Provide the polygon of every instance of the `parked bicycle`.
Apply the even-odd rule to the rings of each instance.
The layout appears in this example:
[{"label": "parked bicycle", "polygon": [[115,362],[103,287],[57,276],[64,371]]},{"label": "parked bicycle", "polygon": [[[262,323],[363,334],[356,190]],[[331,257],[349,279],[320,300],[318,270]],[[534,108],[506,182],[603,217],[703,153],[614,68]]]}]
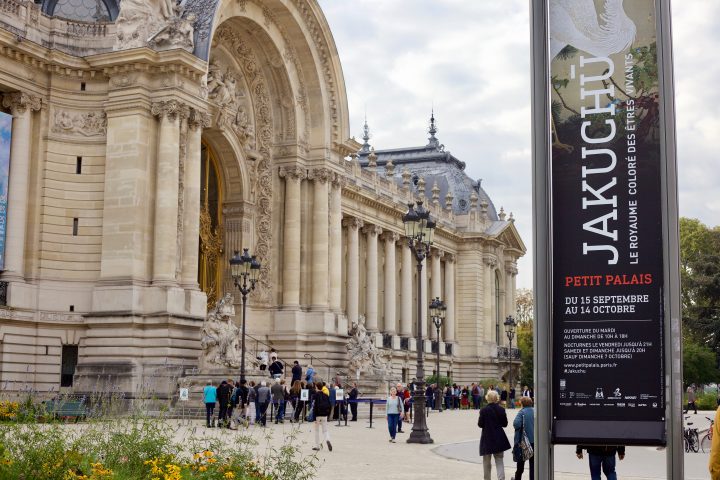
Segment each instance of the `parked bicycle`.
[{"label": "parked bicycle", "polygon": [[[699,450],[699,436],[697,428],[692,428],[689,426],[693,425],[693,422],[687,422],[684,431],[684,442],[685,452],[689,452],[691,451],[697,453]],[[685,420],[687,420],[691,417],[687,416],[686,415]]]},{"label": "parked bicycle", "polygon": [[703,436],[700,441],[700,446],[703,453],[709,453],[711,449],[712,443],[714,420],[708,417],[704,417],[710,422],[710,426],[707,432]]}]

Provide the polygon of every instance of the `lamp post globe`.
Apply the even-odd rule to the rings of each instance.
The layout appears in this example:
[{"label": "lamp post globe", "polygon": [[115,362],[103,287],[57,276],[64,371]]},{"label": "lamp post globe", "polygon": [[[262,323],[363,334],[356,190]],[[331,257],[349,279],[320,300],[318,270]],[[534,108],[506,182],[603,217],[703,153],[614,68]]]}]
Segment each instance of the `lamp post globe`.
[{"label": "lamp post globe", "polygon": [[417,274],[417,316],[416,333],[417,355],[417,368],[413,394],[413,407],[414,411],[412,432],[406,442],[423,444],[434,443],[430,436],[426,420],[426,409],[424,359],[424,340],[422,336],[422,310],[423,306],[421,282],[420,282],[423,260],[428,256],[433,239],[433,235],[436,224],[430,215],[430,212],[423,207],[423,202],[419,200],[414,204],[408,204],[408,212],[401,218],[404,224],[406,241],[416,260]]},{"label": "lamp post globe", "polygon": [[250,254],[248,248],[243,248],[243,253],[241,254],[236,250],[229,261],[231,273],[234,284],[239,290],[242,296],[242,317],[241,340],[241,354],[240,377],[241,381],[245,380],[245,358],[246,350],[245,346],[246,328],[246,317],[247,297],[250,292],[254,290],[259,277],[261,265],[255,256]]}]

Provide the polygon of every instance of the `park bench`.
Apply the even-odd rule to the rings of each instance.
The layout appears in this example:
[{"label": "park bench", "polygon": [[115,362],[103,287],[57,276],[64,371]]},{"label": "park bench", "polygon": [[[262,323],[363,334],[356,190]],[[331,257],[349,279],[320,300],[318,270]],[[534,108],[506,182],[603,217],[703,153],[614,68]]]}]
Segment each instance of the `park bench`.
[{"label": "park bench", "polygon": [[86,407],[83,401],[77,400],[64,400],[52,401],[45,401],[45,408],[47,413],[57,419],[64,418],[74,418],[75,422],[86,417]]}]

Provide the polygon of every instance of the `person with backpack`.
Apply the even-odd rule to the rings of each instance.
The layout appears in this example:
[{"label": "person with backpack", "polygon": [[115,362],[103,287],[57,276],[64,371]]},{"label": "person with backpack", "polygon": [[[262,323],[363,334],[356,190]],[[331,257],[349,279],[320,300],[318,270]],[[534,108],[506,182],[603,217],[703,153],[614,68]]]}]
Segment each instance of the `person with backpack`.
[{"label": "person with backpack", "polygon": [[314,383],[314,379],[315,371],[311,364],[308,364],[306,371],[305,379],[308,384],[310,383]]},{"label": "person with backpack", "polygon": [[316,393],[313,396],[313,412],[314,418],[315,446],[313,450],[318,451],[322,449],[322,444],[320,440],[320,430],[322,429],[324,439],[327,445],[329,451],[333,451],[328,428],[328,416],[331,412],[330,393],[327,387],[321,382],[315,382]]},{"label": "person with backpack", "polygon": [[397,391],[395,387],[391,387],[389,395],[386,400],[386,414],[388,423],[388,427],[390,435],[390,443],[396,443],[396,438],[397,428],[400,423],[401,416],[404,412],[403,401],[397,395]]}]

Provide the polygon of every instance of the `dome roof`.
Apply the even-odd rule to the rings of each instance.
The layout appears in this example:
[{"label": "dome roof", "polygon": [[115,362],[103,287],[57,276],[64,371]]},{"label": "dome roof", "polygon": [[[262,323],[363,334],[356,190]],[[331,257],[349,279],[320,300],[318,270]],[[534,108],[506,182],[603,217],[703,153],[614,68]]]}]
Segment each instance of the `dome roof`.
[{"label": "dome roof", "polygon": [[454,214],[464,214],[470,211],[470,198],[474,192],[478,197],[478,206],[487,201],[488,207],[487,213],[491,221],[498,221],[498,215],[492,201],[481,185],[481,180],[475,181],[464,172],[466,164],[458,159],[445,149],[435,136],[436,131],[434,115],[430,118],[429,141],[425,146],[380,150],[375,150],[373,154],[377,155],[376,166],[369,166],[369,156],[373,152],[368,142],[369,138],[369,129],[366,122],[364,128],[363,145],[358,154],[358,161],[363,168],[380,173],[385,173],[385,167],[390,160],[395,167],[393,179],[399,186],[403,183],[402,173],[407,169],[412,176],[412,182],[417,192],[418,179],[423,178],[425,182],[425,197],[429,203],[432,198],[432,190],[435,183],[439,189],[439,200],[441,205],[445,205],[446,197],[449,191],[453,196],[452,207]]}]

